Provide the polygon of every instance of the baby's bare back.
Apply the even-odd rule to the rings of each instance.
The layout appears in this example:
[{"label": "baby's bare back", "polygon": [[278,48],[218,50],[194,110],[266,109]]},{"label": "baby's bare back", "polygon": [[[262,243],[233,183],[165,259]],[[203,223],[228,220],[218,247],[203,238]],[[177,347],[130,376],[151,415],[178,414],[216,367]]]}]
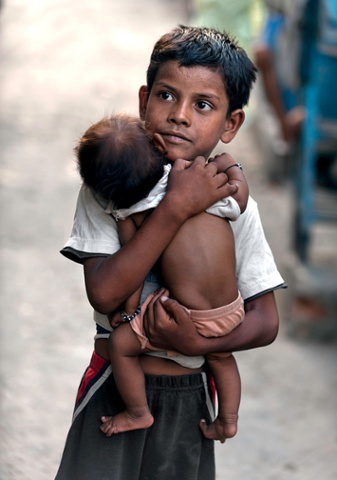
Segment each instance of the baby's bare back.
[{"label": "baby's bare back", "polygon": [[229,221],[210,214],[202,213],[186,221],[162,255],[159,263],[163,284],[170,290],[170,295],[182,304],[191,309],[197,309],[201,310],[217,308],[230,303],[237,298],[238,291],[235,273],[235,253],[233,233]]}]

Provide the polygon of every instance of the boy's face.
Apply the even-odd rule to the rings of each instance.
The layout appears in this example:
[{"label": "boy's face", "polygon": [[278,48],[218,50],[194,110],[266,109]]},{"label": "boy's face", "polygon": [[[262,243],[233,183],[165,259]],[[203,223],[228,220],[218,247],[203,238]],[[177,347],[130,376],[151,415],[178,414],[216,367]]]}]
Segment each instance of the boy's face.
[{"label": "boy's face", "polygon": [[222,77],[217,71],[202,66],[180,67],[177,61],[168,61],[160,67],[149,96],[146,87],[141,87],[139,96],[140,102],[140,115],[152,134],[157,133],[163,138],[166,148],[166,158],[171,161],[181,158],[188,160],[193,160],[200,155],[208,158],[214,148],[220,140],[225,143],[231,142],[244,120],[244,113],[240,108],[227,117],[229,104]]}]

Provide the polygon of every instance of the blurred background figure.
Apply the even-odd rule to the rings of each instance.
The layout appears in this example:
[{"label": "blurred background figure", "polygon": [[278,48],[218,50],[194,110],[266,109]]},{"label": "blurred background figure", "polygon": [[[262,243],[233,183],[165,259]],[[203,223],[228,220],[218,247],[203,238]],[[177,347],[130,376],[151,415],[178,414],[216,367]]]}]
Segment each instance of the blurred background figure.
[{"label": "blurred background figure", "polygon": [[259,76],[255,93],[254,126],[266,152],[269,179],[273,181],[283,180],[286,172],[286,163],[290,155],[294,153],[298,140],[305,113],[300,94],[300,74],[299,70],[301,51],[301,23],[304,18],[304,9],[307,0],[296,0],[289,2],[282,0],[265,0],[265,15],[261,35],[252,44],[253,57],[259,71]]},{"label": "blurred background figure", "polygon": [[[255,94],[254,127],[265,149],[268,161],[267,167],[270,180],[283,181],[290,174],[293,178],[295,164],[304,153],[302,147],[309,120],[306,115],[315,115],[315,123],[320,117],[337,118],[333,95],[328,79],[334,77],[336,73],[337,23],[337,3],[332,0],[265,0],[265,17],[260,37],[253,42],[252,49],[255,62],[259,70],[259,79]],[[335,148],[321,148],[314,163],[311,167],[319,184],[329,188],[336,188],[337,182],[334,178]],[[316,97],[308,96],[309,85],[315,85],[317,93]],[[317,51],[325,54],[320,54],[319,61]]]},{"label": "blurred background figure", "polygon": [[332,257],[325,253],[324,241],[337,227],[337,178],[336,173],[337,161],[337,98],[335,93],[337,73],[337,2],[333,0],[265,0],[264,20],[260,35],[252,44],[253,57],[259,70],[258,80],[255,92],[251,125],[263,154],[267,178],[269,182],[281,184],[289,183],[293,201],[291,224],[291,248],[297,260],[290,265],[288,278],[293,298],[289,315],[293,321],[291,325],[297,331],[307,323],[322,325],[322,318],[334,323],[335,307],[327,298],[336,295],[336,287],[330,288],[331,280],[336,274],[336,267]]}]

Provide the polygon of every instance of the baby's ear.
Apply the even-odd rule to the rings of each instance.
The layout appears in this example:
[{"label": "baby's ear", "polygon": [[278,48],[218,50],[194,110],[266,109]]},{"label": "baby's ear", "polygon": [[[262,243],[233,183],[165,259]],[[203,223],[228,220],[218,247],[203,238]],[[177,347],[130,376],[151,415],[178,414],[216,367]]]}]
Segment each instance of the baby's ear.
[{"label": "baby's ear", "polygon": [[245,114],[243,110],[241,109],[236,109],[238,110],[234,110],[226,120],[225,124],[225,128],[220,138],[220,140],[224,143],[229,143],[236,135],[238,131],[242,125],[245,119]]},{"label": "baby's ear", "polygon": [[167,149],[164,141],[161,135],[157,133],[154,133],[153,138],[153,142],[160,152],[164,155],[167,153]]}]

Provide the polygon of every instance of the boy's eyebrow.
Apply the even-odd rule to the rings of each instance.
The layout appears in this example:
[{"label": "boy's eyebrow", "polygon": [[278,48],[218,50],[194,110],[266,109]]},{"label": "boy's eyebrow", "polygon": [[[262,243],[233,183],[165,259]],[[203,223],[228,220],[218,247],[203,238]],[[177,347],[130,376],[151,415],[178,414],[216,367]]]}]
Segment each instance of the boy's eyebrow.
[{"label": "boy's eyebrow", "polygon": [[[213,93],[208,93],[202,92],[204,93],[195,93],[194,96],[199,98],[201,97],[205,98],[214,99],[220,100],[220,98],[217,94]],[[157,84],[157,87],[164,88],[177,93],[178,89],[169,84],[168,84],[165,82],[160,82],[160,80]]]},{"label": "boy's eyebrow", "polygon": [[197,93],[196,96],[205,98],[214,99],[218,99],[219,101],[220,97],[219,96],[213,93],[208,93],[210,94],[204,93]]},{"label": "boy's eyebrow", "polygon": [[176,89],[171,85],[165,82],[158,81],[156,84],[157,88],[159,86],[160,88],[164,88],[170,90],[176,91]]}]

